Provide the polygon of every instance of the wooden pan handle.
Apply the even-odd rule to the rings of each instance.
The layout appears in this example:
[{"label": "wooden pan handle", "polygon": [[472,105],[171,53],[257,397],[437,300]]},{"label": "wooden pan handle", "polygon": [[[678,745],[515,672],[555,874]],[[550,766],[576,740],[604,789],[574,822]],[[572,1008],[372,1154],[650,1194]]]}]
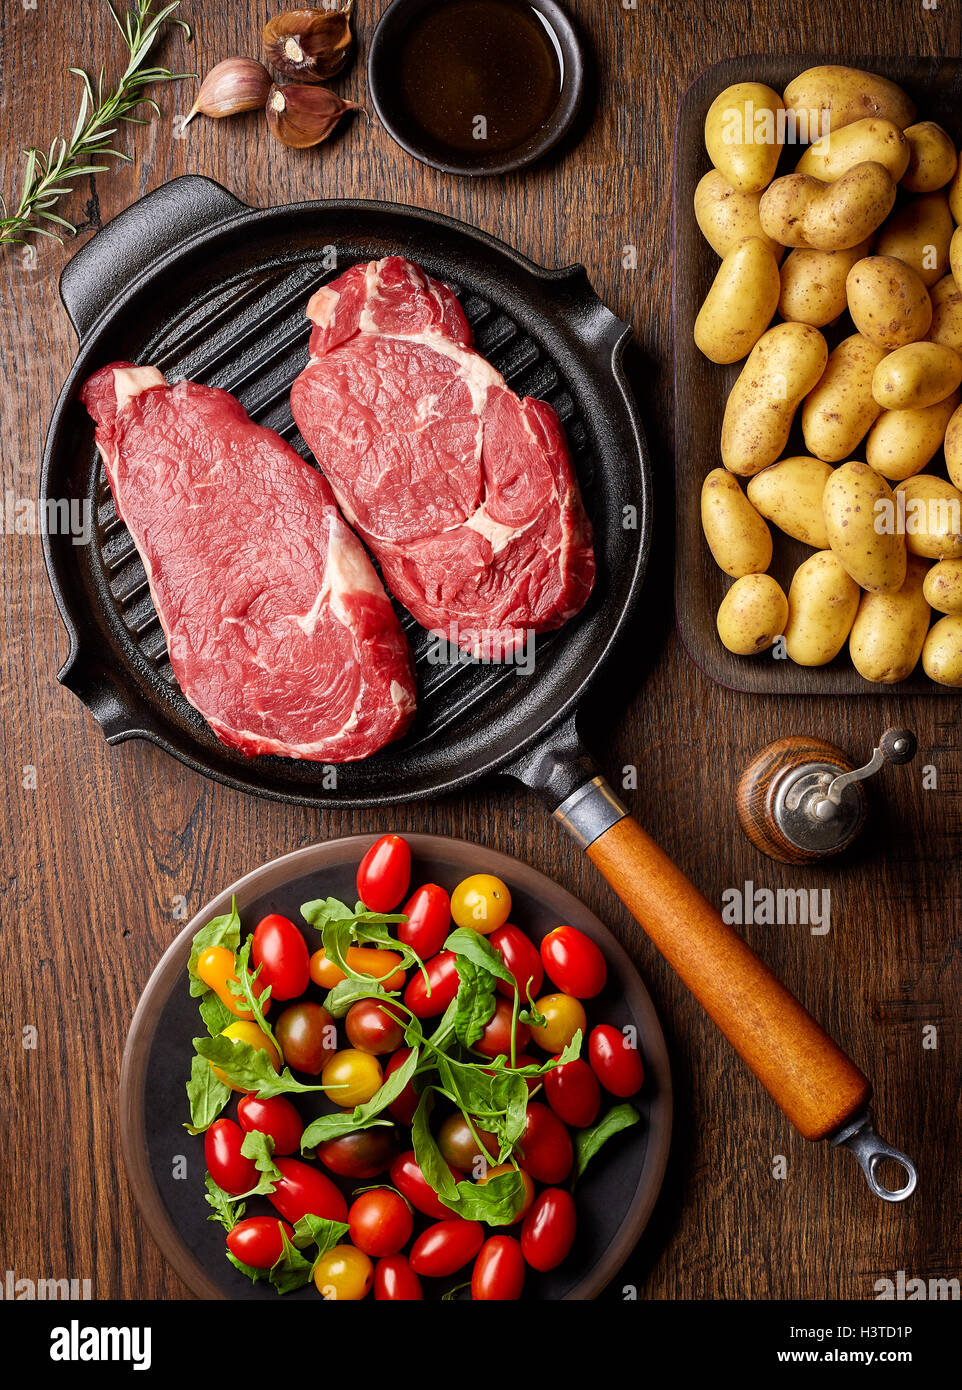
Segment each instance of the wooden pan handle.
[{"label": "wooden pan handle", "polygon": [[591,842],[586,852],[678,975],[682,979],[801,1134],[811,1140],[826,1138],[865,1106],[871,1094],[870,1082],[734,931],[634,819],[625,815]]}]

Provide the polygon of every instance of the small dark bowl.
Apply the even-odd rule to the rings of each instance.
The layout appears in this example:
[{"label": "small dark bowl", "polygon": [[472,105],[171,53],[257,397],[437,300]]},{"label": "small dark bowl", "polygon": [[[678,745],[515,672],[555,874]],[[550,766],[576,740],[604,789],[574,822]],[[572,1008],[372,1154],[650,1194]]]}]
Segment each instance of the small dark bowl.
[{"label": "small dark bowl", "polygon": [[446,173],[472,176],[501,174],[521,169],[539,160],[567,135],[579,110],[585,88],[585,59],[581,41],[571,19],[554,0],[525,0],[547,22],[555,37],[562,62],[562,85],[558,103],[546,122],[522,143],[509,150],[493,151],[470,160],[460,151],[452,149],[448,157],[440,153],[437,144],[427,144],[417,123],[401,107],[395,83],[398,52],[408,26],[424,11],[437,6],[437,0],[392,0],[378,23],[371,42],[368,61],[368,77],[371,97],[381,123],[398,145],[420,161]]}]

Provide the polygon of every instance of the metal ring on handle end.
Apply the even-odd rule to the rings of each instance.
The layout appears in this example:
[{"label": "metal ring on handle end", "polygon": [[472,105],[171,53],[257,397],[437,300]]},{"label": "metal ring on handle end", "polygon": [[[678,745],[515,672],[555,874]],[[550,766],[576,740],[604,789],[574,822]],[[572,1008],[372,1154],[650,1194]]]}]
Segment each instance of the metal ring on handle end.
[{"label": "metal ring on handle end", "polygon": [[[882,1200],[891,1203],[902,1202],[913,1194],[917,1185],[917,1171],[913,1162],[906,1154],[890,1145],[876,1134],[872,1114],[867,1109],[830,1138],[833,1145],[846,1147],[854,1154],[873,1193]],[[881,1184],[876,1175],[877,1165],[886,1160],[894,1162],[902,1168],[907,1176],[907,1183],[899,1189],[890,1189]]]}]

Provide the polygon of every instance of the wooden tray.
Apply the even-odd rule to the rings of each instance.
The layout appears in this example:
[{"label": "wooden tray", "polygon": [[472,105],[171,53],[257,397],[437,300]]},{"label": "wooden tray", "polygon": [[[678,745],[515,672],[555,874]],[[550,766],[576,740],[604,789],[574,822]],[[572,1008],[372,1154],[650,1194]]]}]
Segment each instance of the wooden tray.
[{"label": "wooden tray", "polygon": [[[721,262],[697,227],[692,207],[696,184],[711,167],[704,144],[704,119],[712,101],[724,87],[739,81],[759,81],[781,92],[793,77],[812,66],[835,62],[877,72],[904,86],[918,106],[919,119],[932,119],[945,127],[958,146],[962,141],[962,61],[955,59],[883,58],[841,54],[735,57],[705,69],[682,96],[675,132],[673,302],[675,381],[676,533],[675,594],[677,624],[684,646],[695,663],[714,681],[743,692],[833,695],[899,694],[953,695],[927,679],[919,667],[912,677],[892,687],[865,681],[851,665],[846,646],[831,665],[809,669],[764,655],[741,658],[727,651],[718,639],[714,615],[732,580],[717,567],[705,542],[700,523],[700,490],[706,474],[721,463],[719,441],[726,398],[744,363],[723,367],[704,359],[691,338],[695,317]],[[772,574],[787,589],[795,569],[811,550],[776,531]],[[806,453],[799,425],[795,425],[784,455]],[[778,174],[792,171],[800,153],[797,147],[788,147]],[[825,331],[830,349],[853,329]]]}]

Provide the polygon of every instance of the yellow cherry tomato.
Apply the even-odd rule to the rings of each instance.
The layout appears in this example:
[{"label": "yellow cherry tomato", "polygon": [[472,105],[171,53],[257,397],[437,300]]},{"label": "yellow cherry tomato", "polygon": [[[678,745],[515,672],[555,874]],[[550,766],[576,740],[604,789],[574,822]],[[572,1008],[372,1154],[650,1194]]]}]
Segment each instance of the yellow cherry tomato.
[{"label": "yellow cherry tomato", "polygon": [[511,908],[511,896],[507,885],[498,877],[488,874],[475,874],[462,881],[455,889],[451,898],[451,916],[459,927],[475,929],[480,935],[488,935],[503,926],[508,919]]},{"label": "yellow cherry tomato", "polygon": [[[196,964],[196,973],[203,983],[215,992],[222,1003],[236,1016],[242,1019],[251,1019],[253,1015],[247,1004],[230,990],[229,982],[239,983],[235,971],[235,958],[233,952],[223,947],[211,946],[200,952]],[[262,1005],[264,1014],[268,1013],[271,1002],[269,998]]]},{"label": "yellow cherry tomato", "polygon": [[[275,1070],[281,1066],[280,1056],[273,1044],[254,1021],[241,1020],[224,1028],[220,1036],[227,1037],[236,1042],[243,1042],[258,1050],[262,1050],[266,1052]],[[247,1088],[231,1083],[221,1069],[211,1062],[211,1069],[220,1080],[236,1091],[246,1091]]]},{"label": "yellow cherry tomato", "polygon": [[[385,989],[393,992],[403,988],[405,977],[401,956],[395,952],[384,949],[351,946],[344,955],[348,966],[355,972],[379,980]],[[310,957],[310,976],[313,982],[321,988],[330,989],[346,978],[344,972],[333,962],[328,959],[325,950],[319,949]]]},{"label": "yellow cherry tomato", "polygon": [[535,1010],[545,1016],[546,1022],[544,1026],[531,1025],[531,1039],[547,1052],[553,1054],[560,1052],[580,1029],[584,1037],[586,1029],[586,1015],[581,1001],[562,992],[543,996],[536,1001]]},{"label": "yellow cherry tomato", "polygon": [[383,1078],[382,1069],[376,1056],[351,1048],[338,1051],[324,1067],[321,1075],[322,1085],[332,1088],[328,1097],[341,1108],[350,1108],[368,1102],[381,1086]]},{"label": "yellow cherry tomato", "polygon": [[371,1259],[362,1251],[350,1244],[340,1244],[333,1247],[316,1262],[313,1275],[315,1284],[324,1299],[332,1301],[360,1301],[366,1297],[371,1288],[373,1280],[373,1265]]}]

